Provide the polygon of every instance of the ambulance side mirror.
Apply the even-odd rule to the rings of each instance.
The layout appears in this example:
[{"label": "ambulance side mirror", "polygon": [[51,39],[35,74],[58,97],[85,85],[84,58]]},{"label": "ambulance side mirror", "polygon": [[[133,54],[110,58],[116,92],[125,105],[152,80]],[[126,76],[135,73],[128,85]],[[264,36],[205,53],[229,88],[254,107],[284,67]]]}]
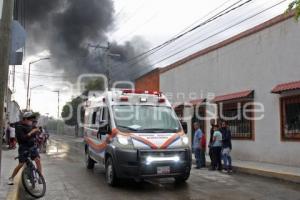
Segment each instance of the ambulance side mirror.
[{"label": "ambulance side mirror", "polygon": [[182,121],[180,122],[182,127],[185,134],[187,134],[188,127],[186,122]]},{"label": "ambulance side mirror", "polygon": [[104,126],[107,125],[107,121],[105,120],[99,120],[99,122],[100,126]]}]

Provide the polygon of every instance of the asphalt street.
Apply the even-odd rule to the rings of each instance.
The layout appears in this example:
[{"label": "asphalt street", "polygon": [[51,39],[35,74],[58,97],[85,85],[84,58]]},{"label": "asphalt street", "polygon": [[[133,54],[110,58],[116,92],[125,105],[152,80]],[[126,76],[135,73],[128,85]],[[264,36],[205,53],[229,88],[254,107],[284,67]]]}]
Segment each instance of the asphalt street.
[{"label": "asphalt street", "polygon": [[[49,145],[47,154],[42,155],[45,176],[47,184],[47,189],[46,196],[41,199],[58,200],[92,200],[96,199],[107,200],[114,200],[118,199],[131,200],[149,200],[153,199],[157,200],[164,199],[192,200],[209,199],[235,200],[237,199],[260,200],[264,199],[281,200],[285,199],[290,200],[300,200],[300,184],[285,182],[274,179],[236,173],[230,175],[216,171],[213,172],[206,169],[197,170],[193,168],[190,178],[186,184],[176,185],[172,179],[163,179],[147,180],[141,183],[137,183],[134,181],[122,181],[118,187],[112,188],[105,183],[104,169],[101,165],[96,165],[94,170],[86,170],[84,162],[84,153],[82,139],[76,139],[71,137],[51,136],[51,141]],[[24,195],[21,199],[31,199],[28,195]]]}]

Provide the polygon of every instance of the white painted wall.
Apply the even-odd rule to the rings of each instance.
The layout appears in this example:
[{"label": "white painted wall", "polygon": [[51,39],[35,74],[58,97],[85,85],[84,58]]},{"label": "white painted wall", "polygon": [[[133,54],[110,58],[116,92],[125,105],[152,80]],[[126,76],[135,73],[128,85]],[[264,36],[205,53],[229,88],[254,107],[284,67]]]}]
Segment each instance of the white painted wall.
[{"label": "white painted wall", "polygon": [[[160,87],[163,92],[170,92],[174,94],[178,92],[183,92],[187,95],[191,92],[203,93],[212,92],[219,95],[251,89],[255,89],[255,101],[262,102],[265,106],[265,116],[263,120],[255,121],[255,141],[243,141],[237,140],[233,141],[233,157],[237,159],[268,162],[296,166],[300,166],[299,151],[300,153],[300,142],[282,142],[280,138],[280,134],[279,95],[269,93],[276,84],[300,80],[300,23],[297,24],[294,19],[291,18],[262,31],[217,50],[195,59],[178,67],[161,74],[160,79]],[[207,128],[206,132],[209,133],[209,122],[207,121]],[[184,100],[189,101],[188,96]],[[173,102],[179,99],[174,98]]]}]

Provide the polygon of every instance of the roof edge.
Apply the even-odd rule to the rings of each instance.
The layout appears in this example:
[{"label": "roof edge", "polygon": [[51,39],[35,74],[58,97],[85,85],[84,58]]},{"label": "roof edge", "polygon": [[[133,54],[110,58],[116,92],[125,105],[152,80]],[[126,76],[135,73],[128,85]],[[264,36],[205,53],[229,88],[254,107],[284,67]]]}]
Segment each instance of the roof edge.
[{"label": "roof edge", "polygon": [[208,47],[190,55],[180,60],[173,63],[162,68],[160,68],[160,72],[161,74],[188,62],[196,58],[204,55],[221,48],[233,43],[239,40],[247,37],[263,30],[273,26],[281,22],[291,18],[295,15],[295,14],[294,10],[290,12],[281,14],[271,19],[253,27],[236,35],[229,38],[223,41]]},{"label": "roof edge", "polygon": [[153,74],[151,73],[156,73],[156,72],[160,73],[161,68],[154,68],[154,69],[140,76],[133,81],[136,81],[143,78],[148,75]]}]

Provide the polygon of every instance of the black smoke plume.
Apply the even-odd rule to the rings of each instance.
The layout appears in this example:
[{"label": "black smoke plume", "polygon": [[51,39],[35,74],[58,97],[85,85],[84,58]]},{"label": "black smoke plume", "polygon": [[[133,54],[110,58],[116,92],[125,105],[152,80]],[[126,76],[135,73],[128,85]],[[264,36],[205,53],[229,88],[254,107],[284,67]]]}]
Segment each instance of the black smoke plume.
[{"label": "black smoke plume", "polygon": [[[42,50],[49,49],[51,56],[51,65],[57,69],[63,69],[66,75],[70,76],[69,80],[75,80],[77,76],[83,73],[104,73],[106,69],[106,65],[107,61],[105,57],[105,50],[97,49],[88,46],[91,44],[100,44],[103,46],[107,45],[108,38],[107,36],[114,27],[114,6],[112,0],[26,0],[26,15],[26,29],[28,33],[27,48],[27,53],[30,55],[36,54]],[[110,64],[112,68],[112,76],[113,80],[133,80],[140,75],[149,69],[147,62],[143,61],[134,65],[128,65],[127,61],[131,58],[134,57],[146,49],[145,42],[140,38],[136,38],[131,41],[129,41],[124,44],[120,45],[116,42],[111,42],[111,53],[121,55],[118,57],[110,57]]]}]

